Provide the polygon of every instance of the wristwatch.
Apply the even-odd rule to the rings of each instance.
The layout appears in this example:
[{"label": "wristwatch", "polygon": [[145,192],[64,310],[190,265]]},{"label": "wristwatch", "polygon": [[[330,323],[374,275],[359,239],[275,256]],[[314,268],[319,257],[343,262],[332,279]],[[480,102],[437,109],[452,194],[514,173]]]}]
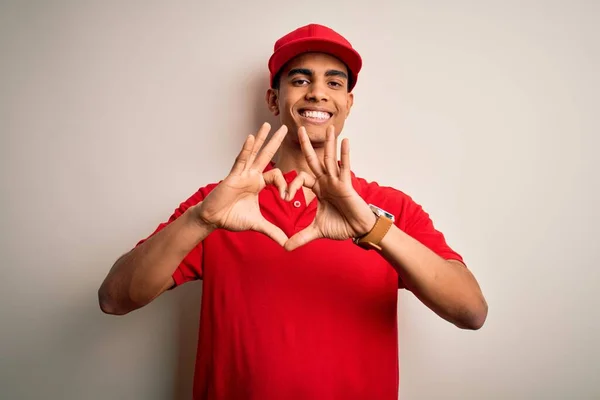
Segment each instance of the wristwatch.
[{"label": "wristwatch", "polygon": [[377,217],[375,224],[371,230],[366,234],[353,239],[354,243],[363,248],[369,250],[375,249],[381,251],[380,242],[387,233],[395,220],[394,215],[372,204],[368,205]]}]

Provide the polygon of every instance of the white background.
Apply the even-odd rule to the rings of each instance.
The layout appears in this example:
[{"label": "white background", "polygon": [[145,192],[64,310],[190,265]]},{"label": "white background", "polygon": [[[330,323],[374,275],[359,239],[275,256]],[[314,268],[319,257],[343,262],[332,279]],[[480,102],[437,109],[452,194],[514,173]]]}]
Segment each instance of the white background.
[{"label": "white background", "polygon": [[600,334],[598,304],[599,177],[599,3],[595,1],[312,1],[161,1],[14,1],[0,4],[0,396],[4,399],[186,399],[191,393],[201,282],[191,283],[124,317],[103,316],[97,305],[97,289],[115,259],[148,234],[197,188],[225,176],[244,137],[269,118],[263,99],[267,84],[266,64],[276,38],[310,21],[329,25],[347,37],[364,57],[364,67],[355,90],[356,102],[343,134],[351,140],[353,168],[358,175],[403,190],[423,205],[478,278],[489,303],[489,318],[480,332],[461,331],[435,316],[409,293],[401,292],[399,312],[402,399],[600,399],[598,368]]}]

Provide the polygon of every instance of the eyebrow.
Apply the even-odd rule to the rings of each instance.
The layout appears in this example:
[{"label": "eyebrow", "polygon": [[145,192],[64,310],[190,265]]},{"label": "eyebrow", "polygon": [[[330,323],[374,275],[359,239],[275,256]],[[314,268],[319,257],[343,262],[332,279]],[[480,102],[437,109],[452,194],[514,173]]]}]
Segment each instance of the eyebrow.
[{"label": "eyebrow", "polygon": [[337,76],[346,79],[348,79],[348,75],[344,72],[339,70],[328,70],[325,75],[326,76]]},{"label": "eyebrow", "polygon": [[[313,70],[305,68],[293,68],[295,69],[291,69],[288,73],[288,77],[290,77],[296,75],[305,75],[311,77],[315,74],[314,73]],[[325,76],[337,76],[346,79],[348,79],[348,75],[344,72],[339,70],[327,70],[325,74]]]}]

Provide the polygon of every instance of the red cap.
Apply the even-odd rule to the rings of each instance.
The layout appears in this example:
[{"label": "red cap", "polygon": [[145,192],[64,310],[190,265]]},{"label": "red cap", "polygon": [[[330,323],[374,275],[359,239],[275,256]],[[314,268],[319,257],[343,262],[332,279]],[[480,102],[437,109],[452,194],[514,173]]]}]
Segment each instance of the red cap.
[{"label": "red cap", "polygon": [[269,58],[270,82],[272,88],[275,76],[284,65],[293,58],[303,53],[310,52],[317,52],[330,54],[345,63],[349,70],[350,78],[350,83],[349,92],[353,89],[357,81],[358,75],[362,66],[362,60],[359,54],[345,38],[333,30],[325,26],[316,24],[311,24],[299,28],[287,34],[278,40],[274,46],[274,54]]}]

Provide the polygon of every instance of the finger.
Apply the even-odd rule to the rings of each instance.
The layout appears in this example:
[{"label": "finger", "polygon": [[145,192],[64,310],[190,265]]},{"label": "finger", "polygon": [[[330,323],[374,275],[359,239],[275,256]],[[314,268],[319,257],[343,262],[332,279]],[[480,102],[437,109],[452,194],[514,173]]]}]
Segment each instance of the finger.
[{"label": "finger", "polygon": [[250,135],[246,138],[246,140],[240,152],[236,158],[234,164],[231,169],[230,174],[238,174],[242,172],[247,164],[248,159],[252,150],[254,142],[254,136]]},{"label": "finger", "polygon": [[278,227],[263,218],[260,223],[259,223],[252,229],[258,232],[264,234],[269,237],[282,246],[284,246],[288,239],[287,235]]},{"label": "finger", "polygon": [[264,147],[256,159],[253,164],[253,168],[261,171],[265,169],[267,165],[272,159],[279,148],[288,131],[287,126],[282,125],[273,135],[269,141]]},{"label": "finger", "polygon": [[311,143],[305,128],[301,127],[298,131],[299,140],[300,142],[301,148],[308,164],[311,169],[318,178],[324,174],[322,166],[320,161]]},{"label": "finger", "polygon": [[271,125],[269,123],[265,122],[261,127],[258,132],[250,155],[246,164],[248,168],[252,166],[257,155],[264,143],[266,138],[267,138],[268,134],[271,129]]},{"label": "finger", "polygon": [[339,176],[339,169],[337,163],[337,141],[335,137],[335,128],[331,125],[327,130],[324,157],[324,163],[327,173],[331,176]]},{"label": "finger", "polygon": [[285,199],[287,191],[287,183],[280,169],[276,168],[263,174],[263,178],[267,185],[271,184],[277,187],[280,195],[281,199]]},{"label": "finger", "polygon": [[312,189],[315,183],[315,178],[309,174],[302,171],[292,181],[288,186],[287,191],[288,193],[285,199],[289,201],[295,197],[297,191],[304,186],[305,187]]},{"label": "finger", "polygon": [[343,181],[350,181],[351,179],[350,155],[349,139],[346,138],[342,140],[341,147],[341,163],[340,176]]},{"label": "finger", "polygon": [[312,241],[320,238],[319,231],[313,226],[315,225],[311,225],[306,228],[295,234],[284,244],[284,248],[288,251],[292,251],[298,248],[307,244]]}]

